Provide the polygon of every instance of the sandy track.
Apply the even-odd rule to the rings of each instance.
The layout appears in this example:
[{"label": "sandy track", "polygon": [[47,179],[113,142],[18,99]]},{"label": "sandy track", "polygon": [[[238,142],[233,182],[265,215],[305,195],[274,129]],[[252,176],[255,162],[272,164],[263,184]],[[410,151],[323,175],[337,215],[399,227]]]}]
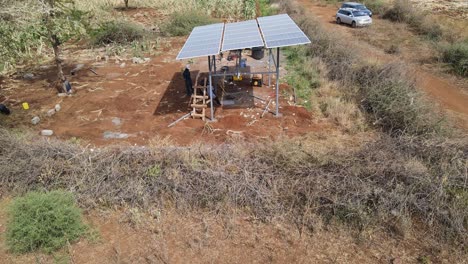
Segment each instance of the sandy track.
[{"label": "sandy track", "polygon": [[[404,61],[414,72],[417,85],[433,102],[441,106],[455,121],[455,125],[468,131],[468,94],[464,91],[468,91],[468,87],[458,84],[453,80],[437,74],[431,71],[424,69],[413,60],[414,56],[407,56],[407,54],[402,54],[398,56],[386,54],[385,51],[361,39],[354,36],[355,29],[345,26],[341,26],[334,23],[336,11],[336,7],[319,5],[315,2],[308,0],[297,0],[300,5],[305,7],[305,10],[322,23],[325,28],[332,31],[337,32],[343,36],[343,39],[352,39],[360,48],[359,52],[365,52],[365,55],[373,57],[372,59],[383,62],[387,62]],[[374,17],[374,24],[378,23],[383,24],[387,27],[393,27],[392,23],[389,23],[378,18]],[[404,34],[411,34],[409,31]]]}]

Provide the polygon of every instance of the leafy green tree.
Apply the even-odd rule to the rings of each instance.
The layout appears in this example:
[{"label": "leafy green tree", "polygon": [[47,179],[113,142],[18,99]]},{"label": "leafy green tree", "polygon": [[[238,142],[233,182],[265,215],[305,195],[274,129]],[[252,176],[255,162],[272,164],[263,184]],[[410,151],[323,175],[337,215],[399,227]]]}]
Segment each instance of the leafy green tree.
[{"label": "leafy green tree", "polygon": [[0,70],[8,68],[25,58],[33,58],[35,53],[39,53],[44,44],[53,48],[58,79],[64,81],[64,76],[62,67],[61,50],[63,44],[86,33],[87,24],[87,13],[80,11],[76,9],[73,0],[19,0],[15,1],[5,0],[0,0],[0,37]]},{"label": "leafy green tree", "polygon": [[62,44],[68,41],[72,38],[84,33],[83,21],[82,21],[84,13],[76,9],[74,5],[74,0],[38,0],[40,3],[42,8],[41,12],[42,16],[42,25],[44,26],[46,37],[53,49],[57,71],[58,79],[65,82],[65,78],[63,72],[61,54],[61,48]]}]

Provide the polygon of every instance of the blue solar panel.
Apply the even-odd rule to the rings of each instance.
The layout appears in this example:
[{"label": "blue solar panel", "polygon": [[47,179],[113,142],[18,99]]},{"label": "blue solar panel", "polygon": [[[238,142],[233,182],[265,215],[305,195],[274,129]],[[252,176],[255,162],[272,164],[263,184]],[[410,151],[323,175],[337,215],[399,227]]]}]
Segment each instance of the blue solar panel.
[{"label": "blue solar panel", "polygon": [[257,20],[264,38],[265,42],[265,46],[268,48],[273,48],[305,44],[309,44],[310,40],[290,17],[286,14],[279,15],[265,17],[261,17],[257,18]]},{"label": "blue solar panel", "polygon": [[231,23],[226,24],[225,28],[222,49],[220,50],[224,51],[242,49],[256,47],[263,47],[264,43],[258,27],[257,20],[249,20],[247,21]]},{"label": "blue solar panel", "polygon": [[219,54],[224,26],[223,22],[222,23],[215,24],[204,26],[195,27],[177,57],[177,59],[186,59],[190,58],[207,56]]},{"label": "blue solar panel", "polygon": [[195,27],[177,57],[177,59],[184,59],[214,55],[218,55],[220,51],[224,51],[258,47],[274,48],[305,44],[309,44],[310,40],[287,14],[256,18],[258,20],[250,20],[241,22],[229,23],[220,23],[205,26]]}]

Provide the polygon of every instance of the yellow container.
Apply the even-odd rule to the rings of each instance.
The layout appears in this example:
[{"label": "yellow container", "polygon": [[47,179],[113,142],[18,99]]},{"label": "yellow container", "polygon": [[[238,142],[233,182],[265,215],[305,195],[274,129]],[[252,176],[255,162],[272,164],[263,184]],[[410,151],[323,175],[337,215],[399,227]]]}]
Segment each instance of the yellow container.
[{"label": "yellow container", "polygon": [[24,110],[28,110],[29,108],[29,104],[26,102],[25,101],[22,105]]},{"label": "yellow container", "polygon": [[237,76],[233,76],[233,80],[236,81],[240,81],[244,78],[241,77],[243,76],[241,75]]}]

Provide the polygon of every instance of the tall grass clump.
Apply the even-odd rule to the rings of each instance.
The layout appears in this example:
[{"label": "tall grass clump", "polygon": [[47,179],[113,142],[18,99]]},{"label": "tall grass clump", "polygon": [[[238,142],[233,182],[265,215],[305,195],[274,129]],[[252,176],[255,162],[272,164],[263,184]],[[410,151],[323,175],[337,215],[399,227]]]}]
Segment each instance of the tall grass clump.
[{"label": "tall grass clump", "polygon": [[137,24],[127,21],[108,21],[100,24],[98,28],[94,29],[91,34],[92,41],[94,45],[120,44],[128,44],[137,41],[142,40],[146,35],[145,31],[143,27]]},{"label": "tall grass clump", "polygon": [[176,36],[182,36],[187,35],[191,32],[194,27],[199,26],[210,24],[216,22],[216,20],[200,12],[191,10],[191,11],[176,12],[172,14],[169,20],[162,28],[162,32],[167,35]]},{"label": "tall grass clump", "polygon": [[442,61],[449,64],[457,74],[464,77],[468,77],[468,40],[453,43],[442,46]]},{"label": "tall grass clump", "polygon": [[275,6],[272,6],[272,4],[270,0],[260,0],[258,1],[259,11],[259,16],[268,16],[277,14],[278,10]]},{"label": "tall grass clump", "polygon": [[286,68],[288,72],[286,79],[287,83],[295,89],[295,95],[298,103],[304,106],[310,111],[312,106],[311,102],[313,91],[314,89],[319,87],[320,83],[320,73],[316,65],[308,55],[308,49],[302,45],[297,47],[291,47],[286,49],[285,52],[287,60],[287,66]]},{"label": "tall grass clump", "polygon": [[437,40],[441,38],[443,34],[443,30],[439,24],[427,14],[415,8],[409,0],[395,0],[392,6],[385,11],[382,16],[384,19],[388,19],[395,22],[401,22],[406,23],[417,33],[421,35],[427,36],[428,38]]},{"label": "tall grass clump", "polygon": [[84,234],[86,228],[82,221],[81,211],[77,208],[72,194],[61,191],[53,191],[48,193],[32,192],[25,195],[25,196],[14,199],[8,210],[9,218],[7,225],[6,237],[7,245],[12,252],[19,253],[23,253],[38,250],[43,250],[48,253],[52,252],[77,239]]}]

